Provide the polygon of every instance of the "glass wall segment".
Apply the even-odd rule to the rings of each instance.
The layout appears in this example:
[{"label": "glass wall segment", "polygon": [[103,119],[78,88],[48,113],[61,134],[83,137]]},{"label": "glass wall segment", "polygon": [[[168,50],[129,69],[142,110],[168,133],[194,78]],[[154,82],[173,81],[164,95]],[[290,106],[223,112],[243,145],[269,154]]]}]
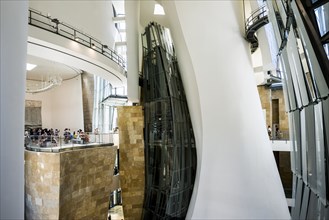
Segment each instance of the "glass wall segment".
[{"label": "glass wall segment", "polygon": [[102,102],[106,99],[106,98],[112,94],[112,85],[108,82],[110,81],[105,80],[100,77],[95,75],[94,78],[94,101],[93,122],[93,131],[97,129],[99,132],[103,133],[107,133],[114,129],[113,124],[115,121],[116,123],[116,118],[113,117],[116,116],[115,112],[116,110],[114,106],[107,105]]},{"label": "glass wall segment", "polygon": [[194,135],[184,90],[169,30],[155,23],[150,23],[145,29],[143,36],[143,87],[144,109],[145,131],[144,137],[145,141],[145,171],[146,177],[145,195],[143,209],[143,219],[185,219],[193,189],[196,171],[196,153]]},{"label": "glass wall segment", "polygon": [[316,17],[316,19],[319,31],[321,37],[325,35],[329,30],[329,19],[327,19],[329,16],[329,2],[327,2],[327,3],[315,9],[314,10]]},{"label": "glass wall segment", "polygon": [[[305,0],[305,1],[298,0],[286,1],[277,0],[275,1],[267,1],[269,12],[270,25],[273,25],[273,29],[278,45],[278,67],[283,74],[282,80],[285,97],[289,103],[287,111],[289,112],[290,134],[292,144],[291,159],[291,167],[293,174],[293,196],[292,219],[327,219],[329,215],[328,203],[329,195],[329,104],[329,89],[328,85],[329,81],[328,54],[328,41],[329,5],[328,1]],[[325,59],[323,59],[322,53],[325,54]]]}]

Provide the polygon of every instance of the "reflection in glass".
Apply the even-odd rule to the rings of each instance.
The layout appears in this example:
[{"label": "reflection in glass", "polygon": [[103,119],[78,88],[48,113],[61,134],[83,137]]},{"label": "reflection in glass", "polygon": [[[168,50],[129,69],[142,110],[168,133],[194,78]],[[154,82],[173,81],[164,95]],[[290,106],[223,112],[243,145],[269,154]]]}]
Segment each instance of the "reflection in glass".
[{"label": "reflection in glass", "polygon": [[329,30],[329,18],[328,20],[329,14],[329,2],[327,2],[327,3],[315,9],[314,10],[316,18],[319,31],[321,37],[326,34]]},{"label": "reflection in glass", "polygon": [[177,61],[174,52],[169,30],[152,22],[145,30],[143,37],[143,53],[144,59],[143,66],[143,89],[145,130],[144,134],[145,144],[145,173],[146,177],[145,192],[145,196],[143,208],[143,219],[185,219],[193,189],[196,170],[196,151],[193,131],[184,90],[181,79]]},{"label": "reflection in glass", "polygon": [[326,177],[325,154],[324,144],[323,121],[322,106],[322,102],[319,102],[318,104],[314,106],[315,117],[316,137],[317,167],[317,186],[319,198],[323,204],[326,204]]},{"label": "reflection in glass", "polygon": [[329,43],[325,44],[323,46],[329,60]]}]

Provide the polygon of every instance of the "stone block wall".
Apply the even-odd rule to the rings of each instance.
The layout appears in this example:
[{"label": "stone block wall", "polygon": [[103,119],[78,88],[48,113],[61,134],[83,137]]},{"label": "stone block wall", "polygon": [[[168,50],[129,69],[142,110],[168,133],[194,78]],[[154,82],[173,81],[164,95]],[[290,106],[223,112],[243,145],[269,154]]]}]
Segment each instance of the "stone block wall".
[{"label": "stone block wall", "polygon": [[[266,128],[269,124],[272,127],[272,101],[274,99],[278,99],[279,105],[279,127],[280,131],[284,132],[288,135],[289,128],[289,124],[288,115],[285,108],[285,104],[283,90],[281,89],[276,90],[272,90],[268,88],[265,86],[258,86],[258,90],[261,102],[262,108],[262,109],[266,109]],[[272,130],[273,132],[274,128],[272,128]]]},{"label": "stone block wall", "polygon": [[59,219],[59,205],[60,171],[60,158],[59,154],[25,151],[25,215],[26,219]]},{"label": "stone block wall", "polygon": [[109,203],[110,190],[112,182],[113,171],[116,153],[116,147],[105,147],[103,148],[93,148],[63,152],[61,153],[60,184],[60,210],[59,219],[106,219],[108,211]]},{"label": "stone block wall", "polygon": [[116,153],[116,147],[94,147],[69,151],[58,153],[52,153],[25,151],[25,179],[26,197],[25,199],[26,219],[107,219],[109,203],[110,190],[112,183],[113,171]]},{"label": "stone block wall", "polygon": [[280,130],[283,131],[287,131],[289,130],[289,126],[288,113],[286,112],[284,99],[283,90],[275,90],[271,92],[272,94],[272,99],[278,99],[279,101],[279,114]]},{"label": "stone block wall", "polygon": [[145,179],[144,144],[143,135],[144,122],[142,106],[125,106],[123,107],[118,107],[118,118],[120,154],[120,180],[122,192],[122,199],[124,216],[125,220],[141,219],[142,213],[144,195]]}]

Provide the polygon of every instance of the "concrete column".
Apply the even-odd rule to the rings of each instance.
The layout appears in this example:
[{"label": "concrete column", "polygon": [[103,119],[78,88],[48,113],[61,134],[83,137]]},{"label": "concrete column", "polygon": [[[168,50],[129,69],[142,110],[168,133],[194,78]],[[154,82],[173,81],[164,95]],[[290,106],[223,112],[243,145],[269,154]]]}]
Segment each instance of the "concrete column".
[{"label": "concrete column", "polygon": [[140,34],[138,29],[139,27],[139,15],[140,5],[139,1],[125,1],[126,21],[127,33],[126,31],[127,41],[127,71],[128,75],[127,82],[127,93],[129,101],[134,102],[139,102],[139,87],[138,83],[139,77],[139,49],[138,47],[140,38]]},{"label": "concrete column", "polygon": [[24,109],[25,89],[26,67],[27,45],[28,15],[28,1],[21,0],[13,1],[0,1],[1,7],[1,32],[0,30],[1,53],[0,58],[1,62],[0,89],[1,89],[0,102],[1,109],[0,116],[0,179],[1,183],[0,192],[0,202],[1,206],[0,213],[0,219],[24,219]]},{"label": "concrete column", "polygon": [[[242,1],[198,1],[162,1],[163,5],[169,19],[185,89],[190,109],[200,108],[200,114],[191,110],[191,116],[197,141],[198,163],[196,182],[188,214],[187,219],[289,219],[290,217],[281,182],[276,166],[271,147],[267,134],[263,114],[253,74],[249,46],[243,37],[244,33],[244,25]],[[185,85],[190,83],[195,84],[195,89]],[[193,97],[199,98],[199,103],[194,101]],[[190,67],[193,71],[186,72]]]}]

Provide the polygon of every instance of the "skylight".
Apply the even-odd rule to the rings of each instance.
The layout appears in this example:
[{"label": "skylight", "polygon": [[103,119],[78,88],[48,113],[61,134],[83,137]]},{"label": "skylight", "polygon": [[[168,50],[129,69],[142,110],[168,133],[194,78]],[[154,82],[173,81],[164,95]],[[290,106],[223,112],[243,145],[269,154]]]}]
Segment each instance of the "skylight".
[{"label": "skylight", "polygon": [[163,7],[159,4],[155,4],[154,9],[154,15],[165,15],[165,13]]},{"label": "skylight", "polygon": [[35,68],[37,65],[28,63],[26,65],[26,70],[29,71]]}]

